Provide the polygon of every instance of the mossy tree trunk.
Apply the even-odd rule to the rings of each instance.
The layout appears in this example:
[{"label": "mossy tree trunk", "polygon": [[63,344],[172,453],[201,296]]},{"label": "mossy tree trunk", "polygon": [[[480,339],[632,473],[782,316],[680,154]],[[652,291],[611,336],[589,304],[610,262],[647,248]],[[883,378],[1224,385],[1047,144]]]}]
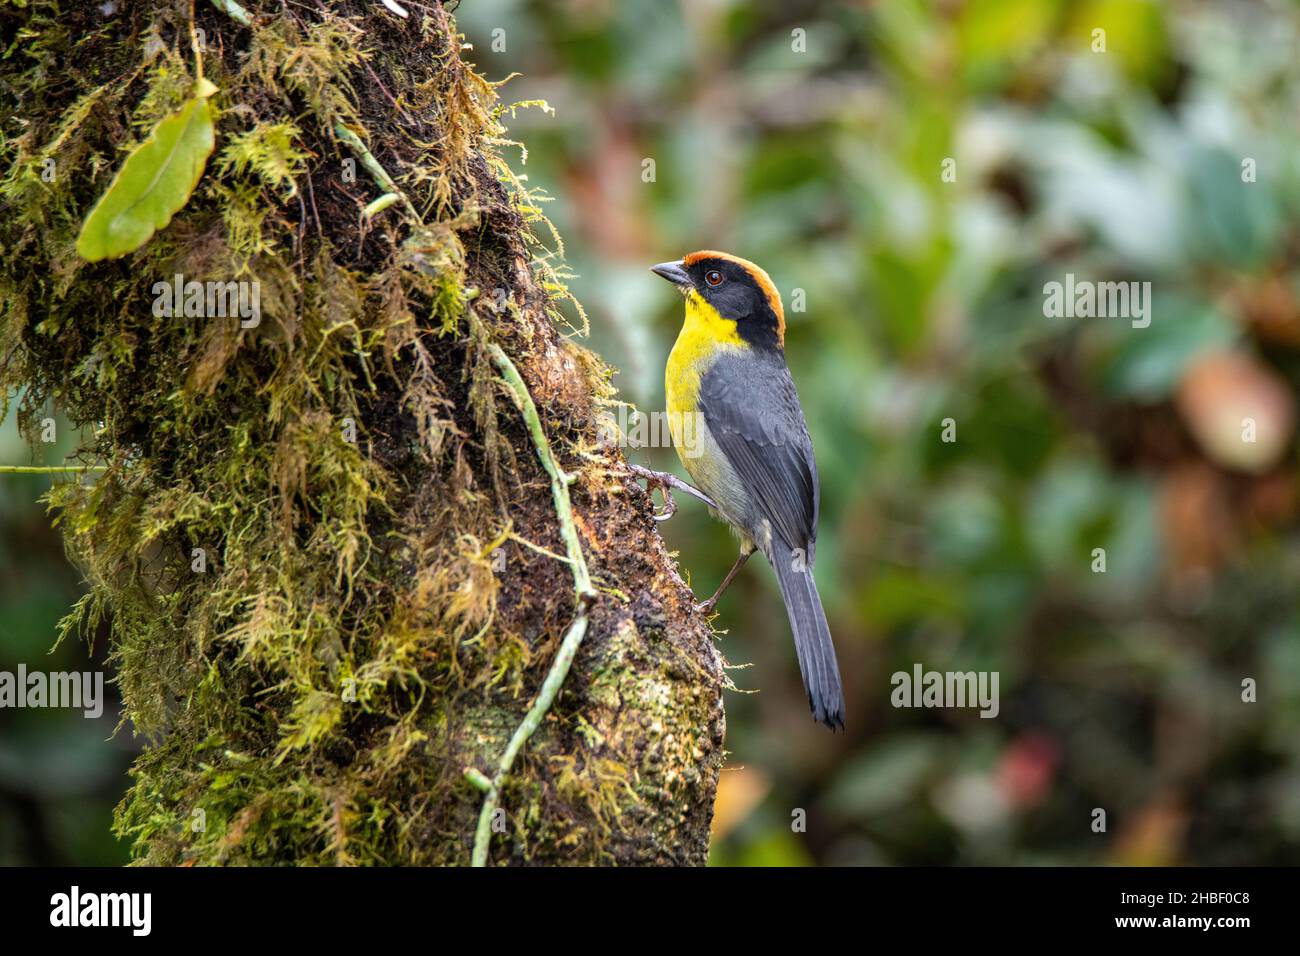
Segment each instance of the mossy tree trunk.
[{"label": "mossy tree trunk", "polygon": [[[562,690],[504,781],[491,863],[703,863],[722,748],[722,664],[654,527],[651,503],[597,423],[609,371],[561,331],[563,283],[535,235],[536,205],[494,149],[503,139],[495,91],[461,60],[461,41],[442,6],[410,3],[405,21],[377,2],[220,4],[174,0],[92,3],[0,0],[0,161],[0,371],[30,436],[54,407],[85,431],[84,461],[106,467],[55,486],[50,502],[91,590],[65,622],[65,632],[109,635],[131,728],[149,739],[117,818],[140,860],[152,863],[468,863],[483,795],[465,776],[470,767],[490,777],[580,609],[549,480],[522,417],[489,357],[498,345],[520,370],[561,467],[572,475],[573,522],[596,589],[587,633]],[[171,223],[126,257],[90,264],[73,251],[82,222],[132,148],[193,92],[198,54],[216,93],[216,147],[196,190]],[[262,319],[155,316],[155,283],[183,280],[257,282]],[[361,211],[386,191],[364,148],[407,198],[367,216]]]}]

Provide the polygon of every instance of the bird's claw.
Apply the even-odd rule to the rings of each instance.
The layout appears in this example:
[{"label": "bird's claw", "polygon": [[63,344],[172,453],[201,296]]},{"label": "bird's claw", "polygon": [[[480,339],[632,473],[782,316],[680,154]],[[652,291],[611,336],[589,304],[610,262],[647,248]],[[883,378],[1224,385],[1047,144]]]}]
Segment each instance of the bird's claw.
[{"label": "bird's claw", "polygon": [[629,465],[631,469],[636,476],[645,480],[647,485],[647,492],[652,492],[656,487],[660,490],[664,503],[664,510],[655,512],[653,517],[656,522],[665,521],[672,517],[677,509],[677,505],[671,494],[671,480],[672,476],[636,465]]},{"label": "bird's claw", "polygon": [[653,516],[655,521],[659,522],[667,520],[673,516],[677,509],[677,505],[672,496],[668,485],[660,483],[659,487],[664,501],[664,509],[662,512],[656,511]]}]

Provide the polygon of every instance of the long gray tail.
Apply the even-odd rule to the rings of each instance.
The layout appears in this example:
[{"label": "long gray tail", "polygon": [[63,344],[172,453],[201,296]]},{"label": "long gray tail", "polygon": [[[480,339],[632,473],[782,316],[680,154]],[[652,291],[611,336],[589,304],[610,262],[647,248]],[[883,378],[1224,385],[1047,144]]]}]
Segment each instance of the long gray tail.
[{"label": "long gray tail", "polygon": [[772,563],[777,576],[793,633],[799,665],[814,718],[832,729],[844,727],[844,701],[841,681],[835,652],[825,615],[811,569],[796,561],[792,551],[782,542],[773,542]]}]

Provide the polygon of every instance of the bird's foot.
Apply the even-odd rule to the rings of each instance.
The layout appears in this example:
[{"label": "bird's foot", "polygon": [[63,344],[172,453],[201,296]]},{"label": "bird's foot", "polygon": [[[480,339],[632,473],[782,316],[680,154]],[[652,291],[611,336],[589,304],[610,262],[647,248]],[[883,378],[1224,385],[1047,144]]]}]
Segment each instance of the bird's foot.
[{"label": "bird's foot", "polygon": [[680,490],[692,495],[711,507],[716,507],[713,501],[696,488],[669,472],[658,472],[629,462],[629,467],[635,476],[646,481],[648,492],[658,487],[664,499],[664,510],[654,514],[655,521],[665,521],[676,513],[677,506],[671,494],[672,489]]},{"label": "bird's foot", "polygon": [[713,595],[704,602],[695,604],[695,610],[700,613],[712,614],[719,599],[726,590],[754,550],[750,549],[741,551],[737,559]]}]

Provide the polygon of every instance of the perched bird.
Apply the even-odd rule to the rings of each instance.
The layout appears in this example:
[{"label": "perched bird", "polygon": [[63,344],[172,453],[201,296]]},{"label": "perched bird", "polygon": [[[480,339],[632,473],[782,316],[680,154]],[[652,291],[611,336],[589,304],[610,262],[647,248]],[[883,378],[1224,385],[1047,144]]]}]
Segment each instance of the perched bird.
[{"label": "perched bird", "polygon": [[752,262],[724,253],[706,250],[651,267],[653,272],[673,283],[686,297],[685,320],[665,368],[668,419],[680,459],[695,484],[711,500],[714,513],[731,525],[741,539],[740,555],[714,595],[700,607],[710,610],[754,550],[761,551],[775,570],[793,634],[798,660],[814,718],[832,728],[843,728],[844,700],[835,651],[813,574],[820,490],[812,445],[796,389],[784,357],[784,314],[780,296],[767,273]]}]

